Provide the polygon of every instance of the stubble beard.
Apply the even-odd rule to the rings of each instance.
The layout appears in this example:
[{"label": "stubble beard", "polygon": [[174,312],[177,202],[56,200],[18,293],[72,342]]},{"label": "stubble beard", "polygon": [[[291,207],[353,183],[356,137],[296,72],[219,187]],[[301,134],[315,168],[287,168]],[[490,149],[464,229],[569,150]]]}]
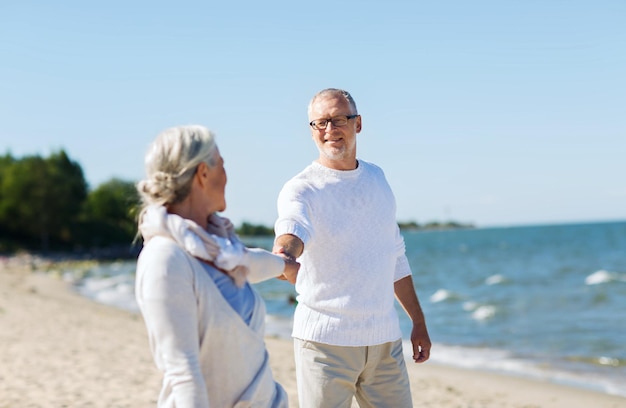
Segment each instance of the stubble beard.
[{"label": "stubble beard", "polygon": [[323,156],[330,160],[342,160],[346,158],[347,154],[347,150],[346,146],[343,146],[338,148],[336,147],[323,147],[320,150]]}]

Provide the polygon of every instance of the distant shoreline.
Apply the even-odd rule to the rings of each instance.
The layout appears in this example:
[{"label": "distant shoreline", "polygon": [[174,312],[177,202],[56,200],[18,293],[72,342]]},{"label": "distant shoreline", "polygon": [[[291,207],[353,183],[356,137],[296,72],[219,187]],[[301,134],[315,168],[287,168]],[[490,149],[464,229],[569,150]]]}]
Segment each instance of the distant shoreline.
[{"label": "distant shoreline", "polygon": [[[27,253],[39,256],[46,259],[59,261],[64,260],[99,260],[103,261],[135,259],[141,250],[142,246],[141,240],[125,244],[118,244],[105,247],[74,250],[51,250],[43,251],[25,247],[20,247],[18,243],[10,241],[5,239],[4,242],[14,249],[11,253],[8,251],[4,253],[0,252],[0,256],[11,256],[22,253]],[[440,230],[465,229],[476,228],[471,224],[464,224],[452,221],[446,222],[431,222],[424,224],[419,224],[413,221],[408,222],[397,223],[401,231],[417,231]],[[242,238],[267,238],[274,237],[274,229],[260,224],[258,225],[243,222],[240,227],[236,228],[236,232]]]},{"label": "distant shoreline", "polygon": [[[76,261],[107,261],[136,259],[142,248],[141,242],[122,244],[106,247],[72,251],[55,250],[43,251],[30,248],[17,248],[12,251],[6,251],[0,252],[0,258],[20,256],[20,254],[26,254],[38,257],[49,262]],[[626,220],[581,221],[577,222],[545,223],[515,225],[494,225],[480,226],[470,223],[462,223],[454,221],[440,222],[436,221],[420,224],[414,221],[398,222],[398,226],[402,232],[414,232],[447,231],[475,229],[481,230],[494,229],[524,228],[577,225],[610,224],[615,223],[626,223]],[[256,225],[245,222],[236,230],[241,239],[269,238],[274,237],[273,229],[260,224]]]},{"label": "distant shoreline", "polygon": [[474,224],[468,223],[462,223],[454,221],[441,222],[435,221],[430,222],[423,224],[419,224],[413,220],[409,222],[399,222],[398,224],[401,231],[416,231],[443,230],[466,229],[472,229],[476,228]]}]

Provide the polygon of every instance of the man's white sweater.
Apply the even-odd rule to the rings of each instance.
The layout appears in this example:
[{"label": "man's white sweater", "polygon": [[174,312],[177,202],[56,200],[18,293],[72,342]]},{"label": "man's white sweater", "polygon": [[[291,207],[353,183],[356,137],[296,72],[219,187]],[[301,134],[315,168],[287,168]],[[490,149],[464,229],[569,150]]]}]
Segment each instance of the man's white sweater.
[{"label": "man's white sweater", "polygon": [[278,197],[278,218],[275,225],[275,235],[293,234],[304,242],[304,251],[299,260],[301,264],[296,284],[298,305],[294,317],[293,337],[305,340],[340,346],[369,346],[397,340],[402,336],[394,301],[394,282],[411,274],[402,237],[397,224],[395,199],[382,170],[373,164],[360,160],[357,169],[348,171],[333,170],[314,162],[285,184]]}]

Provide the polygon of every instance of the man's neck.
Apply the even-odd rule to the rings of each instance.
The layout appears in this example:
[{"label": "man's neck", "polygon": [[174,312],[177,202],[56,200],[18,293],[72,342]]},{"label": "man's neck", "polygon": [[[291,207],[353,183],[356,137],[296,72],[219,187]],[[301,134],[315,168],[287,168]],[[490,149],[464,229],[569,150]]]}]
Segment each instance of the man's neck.
[{"label": "man's neck", "polygon": [[355,158],[344,160],[330,160],[325,158],[319,157],[317,162],[325,167],[327,167],[334,170],[345,171],[355,170],[359,164],[357,159]]}]

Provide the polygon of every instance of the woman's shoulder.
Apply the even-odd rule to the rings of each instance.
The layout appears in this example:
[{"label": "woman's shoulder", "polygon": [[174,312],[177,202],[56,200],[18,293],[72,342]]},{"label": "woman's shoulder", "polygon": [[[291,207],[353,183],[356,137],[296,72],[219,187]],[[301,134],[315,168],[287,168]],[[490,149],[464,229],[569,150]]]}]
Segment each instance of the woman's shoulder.
[{"label": "woman's shoulder", "polygon": [[170,252],[175,253],[184,251],[173,239],[162,236],[154,236],[147,242],[145,242],[143,247],[140,253],[140,256],[145,253],[164,252]]},{"label": "woman's shoulder", "polygon": [[173,240],[169,238],[160,236],[155,236],[145,243],[138,257],[138,268],[145,264],[157,264],[166,265],[172,263],[180,264],[182,262],[186,262],[189,257],[188,253]]}]

